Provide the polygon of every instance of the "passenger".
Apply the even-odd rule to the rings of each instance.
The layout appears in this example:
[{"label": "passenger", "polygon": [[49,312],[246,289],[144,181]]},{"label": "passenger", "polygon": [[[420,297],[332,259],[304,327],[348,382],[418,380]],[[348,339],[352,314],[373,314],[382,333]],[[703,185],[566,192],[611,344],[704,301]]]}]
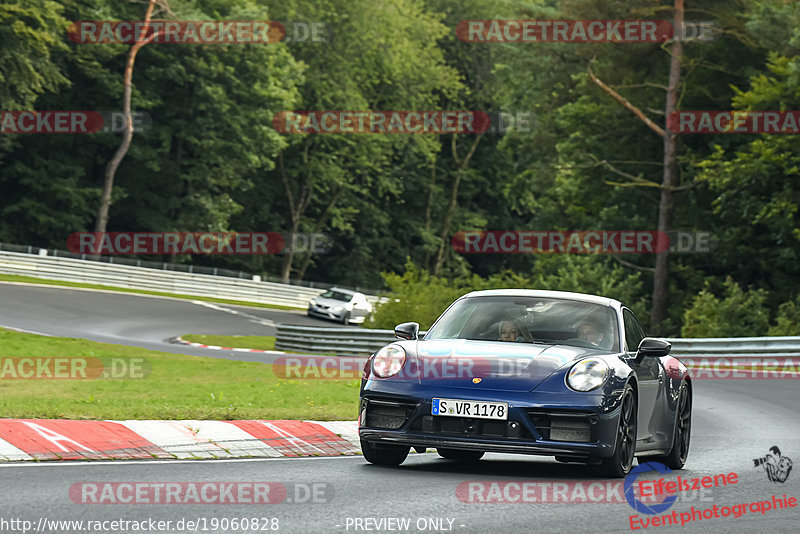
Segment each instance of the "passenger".
[{"label": "passenger", "polygon": [[518,339],[519,331],[514,321],[509,320],[505,320],[500,322],[499,329],[499,341],[508,341],[513,342]]}]

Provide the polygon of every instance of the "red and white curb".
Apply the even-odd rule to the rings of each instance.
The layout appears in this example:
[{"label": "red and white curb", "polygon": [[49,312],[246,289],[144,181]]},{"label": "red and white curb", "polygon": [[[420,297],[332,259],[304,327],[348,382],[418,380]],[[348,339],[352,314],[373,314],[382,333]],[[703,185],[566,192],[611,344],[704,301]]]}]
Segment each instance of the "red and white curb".
[{"label": "red and white curb", "polygon": [[259,353],[272,354],[287,354],[281,351],[267,350],[244,348],[225,347],[212,345],[208,345],[184,340],[180,337],[177,337],[170,340],[176,343],[199,348],[218,350],[225,350],[237,352]]},{"label": "red and white curb", "polygon": [[161,420],[95,421],[35,419],[0,419],[0,461],[175,458],[180,459],[255,457],[288,457],[354,455],[360,452],[356,421],[241,420],[229,421],[186,420],[175,421]]}]

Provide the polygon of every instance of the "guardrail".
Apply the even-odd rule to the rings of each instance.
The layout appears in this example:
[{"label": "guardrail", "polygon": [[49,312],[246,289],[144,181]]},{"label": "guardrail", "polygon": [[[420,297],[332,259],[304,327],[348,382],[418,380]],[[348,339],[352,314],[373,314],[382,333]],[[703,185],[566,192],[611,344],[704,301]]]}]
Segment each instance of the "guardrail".
[{"label": "guardrail", "polygon": [[668,339],[672,344],[671,354],[678,356],[690,357],[694,359],[706,357],[750,358],[763,357],[785,357],[800,356],[800,336],[786,336],[784,337],[751,337],[729,338],[678,338]]},{"label": "guardrail", "polygon": [[[257,275],[247,279],[166,270],[168,264],[163,264],[164,270],[138,266],[50,256],[45,249],[38,249],[40,254],[29,254],[17,252],[0,251],[0,273],[22,275],[53,280],[87,283],[126,288],[227,299],[300,308],[306,308],[310,299],[324,292],[326,288],[314,288],[261,281]],[[373,304],[380,299],[374,296],[367,296]]]},{"label": "guardrail", "polygon": [[[281,350],[354,356],[368,356],[383,346],[395,340],[393,330],[375,330],[356,328],[325,328],[278,324],[277,329],[276,349]],[[800,356],[800,337],[744,337],[742,338],[668,338],[672,346],[671,354],[680,357],[700,358],[725,356],[731,358],[775,357]]]},{"label": "guardrail", "polygon": [[278,324],[275,345],[276,350],[357,356],[369,355],[385,345],[395,340],[393,330],[386,330],[355,328],[336,328],[314,327]]},{"label": "guardrail", "polygon": [[150,268],[154,269],[197,274],[204,274],[244,279],[258,279],[268,282],[317,289],[327,289],[335,286],[368,294],[381,292],[375,290],[338,284],[334,284],[309,280],[290,279],[288,283],[279,277],[266,275],[255,275],[239,270],[234,270],[218,267],[212,267],[190,263],[167,262],[144,260],[136,257],[118,256],[101,256],[96,258],[86,254],[78,254],[67,251],[55,249],[45,249],[30,245],[19,245],[0,242],[0,251],[23,253],[44,256],[76,259],[115,264]]}]

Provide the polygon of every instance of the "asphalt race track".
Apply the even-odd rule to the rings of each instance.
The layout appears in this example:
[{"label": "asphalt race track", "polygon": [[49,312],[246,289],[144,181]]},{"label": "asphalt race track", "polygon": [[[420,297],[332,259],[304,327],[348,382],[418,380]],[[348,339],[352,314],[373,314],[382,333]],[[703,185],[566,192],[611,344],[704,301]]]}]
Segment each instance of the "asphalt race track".
[{"label": "asphalt race track", "polygon": [[[591,469],[575,464],[560,464],[549,458],[489,454],[476,464],[462,464],[427,454],[412,454],[400,468],[371,467],[360,457],[301,458],[236,460],[28,463],[0,464],[1,493],[0,532],[23,532],[2,521],[13,519],[31,521],[34,529],[41,520],[94,520],[172,521],[171,532],[255,532],[247,529],[213,528],[213,521],[257,518],[259,533],[277,517],[278,531],[295,533],[380,532],[548,533],[559,532],[631,532],[630,516],[637,514],[627,502],[589,502],[574,495],[566,502],[485,503],[463,502],[456,491],[460,484],[472,481],[489,486],[491,481],[548,483],[553,482],[605,482]],[[724,507],[770,500],[773,495],[800,498],[800,466],[796,466],[783,483],[769,481],[765,470],[752,462],[776,446],[795,463],[800,462],[800,391],[795,380],[695,380],[693,429],[689,461],[679,476],[696,478],[736,472],[737,483],[707,490],[683,492],[669,510],[658,515]],[[0,284],[0,324],[16,328],[185,353],[214,356],[216,351],[171,346],[164,340],[184,332],[269,335],[269,327],[246,317],[183,301],[49,288]],[[191,482],[278,482],[288,489],[286,500],[272,504],[84,504],[70,490],[75,484]],[[677,526],[650,526],[645,532],[798,532],[800,506],[761,513],[749,510],[740,517],[704,519]],[[325,324],[296,313],[262,309],[240,308],[255,317],[268,321]],[[72,526],[39,530],[46,532],[89,532]],[[389,518],[409,519],[410,529],[393,528],[403,523],[386,523]],[[174,528],[179,520],[205,522],[192,528]]]},{"label": "asphalt race track", "polygon": [[274,358],[269,355],[205,349],[170,343],[169,339],[184,334],[253,335],[274,336],[276,323],[332,327],[343,326],[335,322],[309,317],[304,312],[208,303],[183,299],[157,297],[127,293],[76,289],[53,286],[8,284],[0,282],[0,325],[56,336],[83,338],[99,342],[136,346],[152,350],[251,361],[270,361]]},{"label": "asphalt race track", "polygon": [[[3,492],[3,516],[23,518],[36,522],[43,516],[51,520],[156,519],[177,521],[183,518],[279,518],[280,532],[356,532],[352,525],[347,529],[347,518],[410,518],[411,524],[431,518],[453,519],[452,532],[630,532],[629,517],[635,511],[626,503],[472,503],[459,501],[455,489],[464,481],[514,481],[519,482],[580,481],[595,482],[601,480],[583,466],[557,463],[548,458],[489,454],[478,464],[466,465],[441,459],[434,452],[421,455],[412,454],[400,468],[385,468],[368,465],[361,457],[209,461],[156,461],[55,464],[0,465],[0,487],[15,489]],[[800,496],[800,473],[791,473],[784,484],[770,482],[762,468],[753,466],[753,459],[764,455],[772,445],[778,445],[786,457],[800,458],[800,422],[797,410],[800,394],[794,382],[755,380],[726,381],[718,380],[697,383],[690,457],[681,477],[698,477],[737,472],[738,483],[724,487],[688,493],[673,505],[674,511],[727,506],[769,499],[774,495]],[[68,495],[71,485],[82,482],[279,482],[291,489],[293,484],[322,487],[316,502],[259,505],[238,504],[210,505],[75,504]],[[680,527],[650,527],[647,531],[685,529],[698,532],[796,532],[800,513],[799,507],[726,518],[710,519]],[[308,492],[295,490],[302,497]]]}]

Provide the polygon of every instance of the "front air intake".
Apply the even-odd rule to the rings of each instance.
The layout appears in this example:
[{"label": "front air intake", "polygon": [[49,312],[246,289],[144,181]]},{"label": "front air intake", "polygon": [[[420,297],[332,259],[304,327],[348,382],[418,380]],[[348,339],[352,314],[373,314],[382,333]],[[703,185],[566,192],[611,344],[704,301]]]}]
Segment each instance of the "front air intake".
[{"label": "front air intake", "polygon": [[527,411],[532,422],[541,436],[545,440],[588,443],[598,440],[593,435],[593,431],[596,426],[597,416],[593,413],[569,413],[549,412],[536,409],[532,409]]},{"label": "front air intake", "polygon": [[406,422],[417,406],[416,404],[391,401],[373,400],[366,400],[366,416],[364,426],[370,428],[395,430],[401,428]]}]

